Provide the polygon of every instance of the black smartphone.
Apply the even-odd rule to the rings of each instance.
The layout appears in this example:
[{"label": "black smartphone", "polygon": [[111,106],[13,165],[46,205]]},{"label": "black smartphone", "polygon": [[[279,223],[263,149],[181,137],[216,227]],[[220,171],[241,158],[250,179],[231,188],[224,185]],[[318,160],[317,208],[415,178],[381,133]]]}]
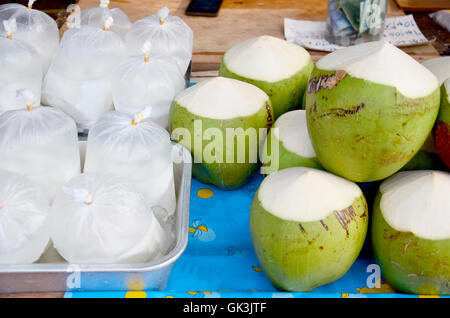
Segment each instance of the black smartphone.
[{"label": "black smartphone", "polygon": [[186,15],[197,16],[201,16],[214,17],[218,15],[218,12],[220,7],[222,3],[222,0],[192,0],[186,10]]}]

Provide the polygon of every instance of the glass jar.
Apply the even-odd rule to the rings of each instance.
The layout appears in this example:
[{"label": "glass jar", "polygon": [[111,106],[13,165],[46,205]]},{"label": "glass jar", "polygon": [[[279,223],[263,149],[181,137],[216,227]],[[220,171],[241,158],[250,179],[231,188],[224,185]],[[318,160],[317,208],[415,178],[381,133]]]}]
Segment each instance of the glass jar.
[{"label": "glass jar", "polygon": [[328,6],[326,30],[325,37],[329,42],[342,46],[348,46],[364,42],[380,40],[383,34],[387,9],[387,0],[328,0]]}]

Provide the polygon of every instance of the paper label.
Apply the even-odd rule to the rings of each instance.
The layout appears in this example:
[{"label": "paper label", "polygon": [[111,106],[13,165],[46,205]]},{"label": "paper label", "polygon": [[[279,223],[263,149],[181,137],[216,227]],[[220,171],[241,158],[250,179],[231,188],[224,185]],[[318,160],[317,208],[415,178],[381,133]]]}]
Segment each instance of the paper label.
[{"label": "paper label", "polygon": [[[285,17],[284,22],[284,27],[285,37],[288,41],[296,43],[306,48],[317,50],[331,52],[344,47],[328,42],[325,38],[326,22],[322,21],[294,20]],[[384,39],[396,46],[409,46],[427,43],[428,41],[418,27],[412,15],[411,15],[386,18],[384,33]]]}]

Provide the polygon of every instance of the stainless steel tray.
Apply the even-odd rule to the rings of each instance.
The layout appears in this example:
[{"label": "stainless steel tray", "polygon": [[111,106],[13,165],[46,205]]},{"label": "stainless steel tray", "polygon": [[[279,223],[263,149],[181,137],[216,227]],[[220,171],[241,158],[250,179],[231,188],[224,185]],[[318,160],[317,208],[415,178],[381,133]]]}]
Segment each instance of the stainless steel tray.
[{"label": "stainless steel tray", "polygon": [[171,270],[174,264],[184,251],[187,245],[188,237],[190,194],[192,163],[190,151],[175,143],[174,148],[174,176],[177,200],[176,217],[176,242],[172,250],[165,256],[157,260],[142,264],[122,265],[78,265],[65,263],[53,248],[49,248],[37,263],[26,265],[0,265],[0,293],[29,292],[81,291],[105,290],[161,290],[165,289]]}]

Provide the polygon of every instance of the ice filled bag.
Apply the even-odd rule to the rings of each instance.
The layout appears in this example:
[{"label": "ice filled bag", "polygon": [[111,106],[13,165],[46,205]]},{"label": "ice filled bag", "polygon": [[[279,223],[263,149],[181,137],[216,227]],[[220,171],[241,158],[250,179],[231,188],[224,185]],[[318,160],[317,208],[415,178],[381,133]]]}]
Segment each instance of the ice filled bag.
[{"label": "ice filled bag", "polygon": [[44,251],[49,241],[49,223],[50,207],[47,199],[42,191],[40,186],[24,176],[3,170],[0,170],[0,264],[29,264],[35,262],[41,255]]},{"label": "ice filled bag", "polygon": [[70,29],[65,32],[59,49],[52,62],[43,84],[42,99],[43,104],[60,108],[74,119],[81,130],[87,129],[102,115],[113,109],[110,79],[113,70],[126,55],[125,47],[119,35],[109,30],[113,23],[112,17],[107,17],[104,22],[104,28],[85,26]]},{"label": "ice filled bag", "polygon": [[[35,1],[33,0],[29,0],[28,7],[15,3],[0,5],[0,22],[11,19],[15,19],[17,24],[17,29],[14,33],[14,38],[34,49],[39,55],[42,63],[44,74],[48,68],[53,57],[59,45],[59,31],[55,20],[45,13],[41,11],[32,9],[32,6]],[[0,24],[0,36],[8,33],[3,24]]]},{"label": "ice filled bag", "polygon": [[120,175],[133,183],[142,194],[148,207],[155,211],[162,207],[165,211],[165,217],[174,214],[176,204],[173,169],[172,152],[172,146],[169,133],[164,129],[149,119],[151,111],[150,107],[134,116],[116,111],[108,113],[98,120],[90,130],[88,138],[84,171],[88,173],[106,173]]},{"label": "ice filled bag", "polygon": [[170,106],[175,95],[182,91],[185,87],[185,82],[184,75],[181,74],[173,58],[166,55],[153,55],[150,42],[145,42],[142,49],[142,54],[138,56],[129,57],[122,62],[115,70],[112,77],[112,88],[113,102],[116,110],[130,114],[134,114],[143,110],[148,106],[152,106],[152,112],[151,119],[167,129]]},{"label": "ice filled bag", "polygon": [[190,27],[179,17],[169,15],[169,9],[166,6],[158,11],[158,13],[137,21],[132,26],[125,39],[125,43],[130,55],[140,55],[142,46],[148,40],[151,44],[153,54],[162,55],[169,55],[176,59],[181,73],[185,75],[192,56],[193,44],[193,33]]},{"label": "ice filled bag", "polygon": [[102,174],[82,174],[68,182],[58,194],[52,207],[51,218],[51,235],[55,248],[69,263],[88,264],[115,263],[140,263],[156,259],[164,255],[169,247],[167,236],[156,218],[146,205],[141,195],[131,183],[116,175]]},{"label": "ice filled bag", "polygon": [[60,110],[55,108],[39,106],[31,92],[27,90],[21,90],[17,93],[27,106],[22,109],[9,111],[0,116],[0,169],[8,170],[26,175],[42,186],[51,203],[59,188],[69,180],[80,173],[80,161],[77,130],[74,121]]},{"label": "ice filled bag", "polygon": [[31,90],[38,100],[40,99],[43,73],[42,72],[42,64],[36,51],[25,44],[15,39],[17,27],[16,20],[13,18],[0,23],[6,31],[6,34],[0,34],[0,115],[6,111],[21,108],[23,107],[23,103],[15,97],[17,90],[26,87]]},{"label": "ice filled bag", "polygon": [[108,8],[110,1],[108,0],[101,0],[98,7],[90,8],[80,11],[81,25],[97,26],[96,27],[102,28],[104,23],[105,19],[110,16],[113,18],[114,22],[109,31],[115,32],[123,38],[125,38],[126,33],[128,32],[132,24],[127,16],[121,9],[117,8]]}]

